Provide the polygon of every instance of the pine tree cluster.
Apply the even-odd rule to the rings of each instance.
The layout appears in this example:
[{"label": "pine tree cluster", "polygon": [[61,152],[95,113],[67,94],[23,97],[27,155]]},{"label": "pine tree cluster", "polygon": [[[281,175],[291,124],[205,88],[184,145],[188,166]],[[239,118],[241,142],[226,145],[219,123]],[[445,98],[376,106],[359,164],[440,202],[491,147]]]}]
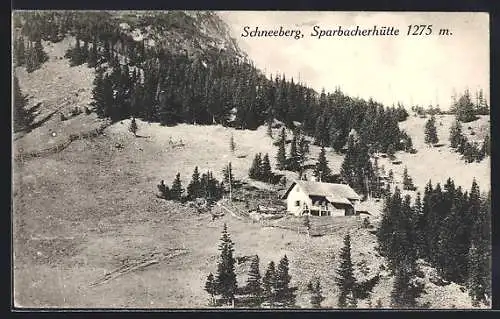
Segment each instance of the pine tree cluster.
[{"label": "pine tree cluster", "polygon": [[340,264],[336,271],[337,276],[335,278],[335,282],[339,289],[338,306],[340,308],[357,308],[357,302],[361,299],[367,299],[373,289],[380,279],[378,275],[361,282],[356,279],[354,275],[354,266],[351,254],[351,238],[349,234],[344,235],[344,245],[341,250],[339,256],[340,260]]},{"label": "pine tree cluster", "polygon": [[[386,200],[382,220],[377,233],[380,252],[387,258],[391,269],[396,275],[393,297],[394,306],[414,308],[416,304],[415,300],[422,288],[415,282],[416,263],[417,257],[427,261],[435,268],[445,280],[467,285],[473,299],[477,302],[484,301],[491,295],[489,283],[490,273],[490,238],[487,231],[490,227],[490,195],[481,197],[477,183],[473,181],[470,192],[463,191],[461,187],[456,188],[453,181],[450,177],[442,189],[439,182],[434,188],[429,180],[422,199],[419,192],[413,206],[408,195],[403,198],[398,187]],[[481,258],[476,252],[481,251]]]},{"label": "pine tree cluster", "polygon": [[195,200],[197,198],[203,198],[211,203],[220,199],[224,192],[223,183],[219,182],[213,175],[211,171],[208,171],[200,176],[198,171],[198,167],[195,167],[191,180],[186,189],[183,188],[180,176],[178,172],[170,188],[164,184],[163,179],[158,186],[161,198],[182,202]]},{"label": "pine tree cluster", "polygon": [[452,106],[451,113],[456,115],[456,118],[461,122],[467,123],[468,122],[474,121],[479,118],[477,115],[490,115],[490,109],[485,97],[482,89],[481,89],[475,93],[475,102],[473,102],[470,91],[467,88],[458,98],[454,96]]},{"label": "pine tree cluster", "polygon": [[463,155],[463,159],[468,163],[477,162],[481,162],[485,157],[490,155],[490,139],[489,135],[486,135],[483,142],[480,147],[477,142],[470,142],[467,138],[462,132],[462,127],[460,121],[456,118],[450,129],[450,135],[449,139],[451,148],[457,152]]},{"label": "pine tree cluster", "polygon": [[258,255],[253,256],[250,266],[246,285],[238,288],[235,270],[234,246],[227,229],[227,225],[224,223],[219,249],[220,253],[217,265],[217,271],[215,277],[211,272],[207,277],[205,284],[205,289],[210,295],[211,305],[215,306],[219,304],[216,298],[220,295],[220,302],[227,304],[233,304],[237,301],[244,306],[249,307],[260,307],[264,304],[268,304],[272,307],[276,306],[287,307],[291,307],[295,305],[295,292],[297,288],[290,286],[289,263],[286,254],[280,261],[276,269],[274,261],[270,262],[263,278],[260,273],[260,261]]},{"label": "pine tree cluster", "polygon": [[40,38],[34,41],[28,40],[26,41],[24,36],[20,36],[14,41],[13,46],[14,54],[13,54],[15,66],[25,66],[28,73],[30,73],[40,68],[42,64],[48,61],[48,55],[44,50]]},{"label": "pine tree cluster", "polygon": [[370,194],[373,186],[377,187],[378,183],[375,172],[370,159],[369,148],[362,139],[357,136],[357,133],[353,131],[349,138],[347,148],[346,154],[342,163],[340,173],[343,181],[352,187],[358,194],[362,194],[366,196]]},{"label": "pine tree cluster", "polygon": [[250,169],[249,170],[249,177],[253,179],[269,183],[271,182],[274,176],[270,163],[269,156],[267,152],[263,157],[261,152],[255,155],[255,156]]}]

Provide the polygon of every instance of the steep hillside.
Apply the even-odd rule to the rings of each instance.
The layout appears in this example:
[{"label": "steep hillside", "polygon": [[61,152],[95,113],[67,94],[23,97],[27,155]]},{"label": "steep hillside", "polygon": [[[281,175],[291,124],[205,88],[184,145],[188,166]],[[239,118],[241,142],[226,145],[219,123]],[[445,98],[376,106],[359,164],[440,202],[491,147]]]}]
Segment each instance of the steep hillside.
[{"label": "steep hillside", "polygon": [[[27,108],[36,107],[38,113],[34,121],[36,127],[28,134],[15,134],[14,154],[35,152],[50,148],[68,141],[71,134],[79,134],[94,130],[100,126],[103,121],[98,119],[94,113],[86,115],[84,111],[86,107],[91,109],[93,83],[96,71],[83,65],[74,67],[70,66],[68,60],[64,58],[65,51],[74,43],[74,39],[68,38],[58,43],[44,42],[44,49],[49,57],[49,61],[43,64],[41,68],[31,73],[27,73],[25,67],[17,67],[14,71],[19,80],[21,90],[28,98]],[[76,108],[83,113],[76,116],[71,116],[71,112]],[[64,121],[60,120],[62,115],[69,119]]]},{"label": "steep hillside", "polygon": [[[226,160],[232,159],[237,177],[244,178],[251,159],[237,157],[256,152],[273,152],[270,138],[266,137],[264,128],[254,131],[235,130],[214,126],[189,126],[165,127],[139,122],[139,137],[135,138],[127,129],[128,122],[111,125],[103,136],[90,140],[75,141],[62,152],[26,162],[21,166],[16,166],[14,203],[16,210],[15,282],[16,301],[23,306],[114,307],[206,307],[206,293],[202,290],[206,274],[214,271],[219,236],[223,222],[227,223],[235,245],[236,256],[259,254],[262,268],[271,260],[277,261],[285,254],[289,257],[292,284],[299,287],[297,303],[302,307],[308,307],[307,281],[315,276],[321,277],[326,297],[324,307],[335,307],[338,291],[334,283],[335,267],[343,235],[349,231],[353,239],[353,261],[363,270],[362,261],[366,263],[368,277],[379,272],[382,276],[381,282],[375,288],[371,299],[373,304],[380,298],[385,307],[389,306],[392,279],[384,270],[385,261],[375,252],[376,238],[365,229],[340,225],[339,231],[329,236],[310,238],[291,230],[268,228],[227,215],[219,220],[211,221],[209,215],[199,215],[188,207],[155,198],[156,185],[163,177],[169,184],[177,171],[181,171],[185,187],[195,165],[219,173]],[[430,302],[431,307],[442,308],[450,307],[467,308],[470,304],[467,294],[455,285],[438,286],[431,283],[432,271],[425,275],[426,293],[422,297],[422,303]],[[183,254],[146,268],[140,272],[132,272],[95,287],[88,286],[107,273],[135,260],[147,260],[149,255],[166,254],[175,250],[183,250]],[[231,132],[236,140],[236,156],[231,159],[228,143]],[[237,272],[244,279],[245,271],[238,265]],[[120,150],[113,146],[118,143],[124,146]],[[367,307],[366,302],[361,302],[359,307]]]},{"label": "steep hillside", "polygon": [[[449,130],[454,119],[453,115],[441,115],[436,118],[437,131],[439,142],[442,146],[436,147],[432,147],[425,144],[424,139],[424,127],[427,119],[418,117],[410,117],[405,121],[400,123],[400,127],[406,131],[411,137],[414,145],[418,152],[414,154],[399,152],[396,154],[398,160],[403,162],[398,165],[394,165],[386,158],[381,158],[379,163],[385,167],[386,173],[392,168],[396,178],[396,182],[402,183],[402,177],[404,166],[407,166],[409,175],[413,178],[415,184],[422,194],[426,184],[430,179],[434,184],[439,183],[443,184],[448,177],[452,177],[456,185],[466,189],[470,189],[474,177],[484,192],[490,189],[490,157],[487,157],[479,163],[467,163],[462,159],[460,154],[453,151],[449,145]],[[463,131],[469,140],[481,142],[490,129],[489,116],[481,116],[478,120],[469,123],[463,124]],[[475,131],[474,135],[470,134]]]}]

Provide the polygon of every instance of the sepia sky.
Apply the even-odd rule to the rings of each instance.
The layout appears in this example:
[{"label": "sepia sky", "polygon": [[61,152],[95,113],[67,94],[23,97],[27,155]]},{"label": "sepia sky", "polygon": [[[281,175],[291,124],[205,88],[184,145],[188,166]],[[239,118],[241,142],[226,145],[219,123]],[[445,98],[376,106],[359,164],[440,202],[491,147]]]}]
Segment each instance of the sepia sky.
[{"label": "sepia sky", "polygon": [[[448,109],[454,90],[459,93],[468,87],[473,91],[482,87],[489,101],[489,18],[487,13],[445,13],[341,12],[225,11],[218,14],[231,26],[232,35],[257,66],[268,74],[283,73],[297,81],[300,75],[300,80],[319,91],[324,87],[328,91],[333,91],[337,85],[348,95],[374,99],[388,105],[402,101],[405,105],[416,104],[426,106],[438,103],[441,109]],[[310,36],[313,25],[318,25],[322,29],[337,29],[339,25],[344,29],[356,27],[365,28],[392,26],[399,29],[399,36],[385,37],[326,37],[319,39]],[[250,30],[257,26],[261,29],[300,28],[305,35],[303,39],[240,37],[244,26],[250,26]],[[429,36],[407,36],[408,24],[432,24],[433,34]],[[437,35],[441,28],[448,28],[453,35],[447,36]]]}]

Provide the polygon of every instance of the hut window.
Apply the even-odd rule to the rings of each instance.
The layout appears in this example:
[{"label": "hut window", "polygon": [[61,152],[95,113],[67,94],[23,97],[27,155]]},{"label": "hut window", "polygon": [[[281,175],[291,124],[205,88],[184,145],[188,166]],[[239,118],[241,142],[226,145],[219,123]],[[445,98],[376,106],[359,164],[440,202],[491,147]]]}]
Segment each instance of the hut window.
[{"label": "hut window", "polygon": [[300,206],[300,201],[295,201],[295,206],[298,206],[296,207]]}]

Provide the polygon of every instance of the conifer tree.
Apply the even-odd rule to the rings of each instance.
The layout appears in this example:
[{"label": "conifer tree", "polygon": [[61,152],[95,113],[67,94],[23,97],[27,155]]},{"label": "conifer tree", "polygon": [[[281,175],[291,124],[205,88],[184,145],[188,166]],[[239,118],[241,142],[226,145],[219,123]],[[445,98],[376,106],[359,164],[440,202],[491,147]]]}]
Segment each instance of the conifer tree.
[{"label": "conifer tree", "polygon": [[417,307],[417,299],[423,291],[423,284],[414,280],[416,275],[414,275],[416,266],[414,260],[409,259],[402,262],[396,270],[396,275],[394,280],[393,289],[391,293],[391,304],[393,308],[400,308],[411,309]]},{"label": "conifer tree", "polygon": [[41,65],[48,60],[48,57],[44,50],[40,39],[32,43],[28,41],[28,47],[26,51],[25,49],[26,55],[25,59],[26,63],[26,72],[30,73],[40,68]]},{"label": "conifer tree", "polygon": [[458,119],[455,119],[450,129],[450,139],[449,137],[450,142],[450,146],[455,149],[459,147],[460,143],[463,138],[462,129],[462,127]]},{"label": "conifer tree", "polygon": [[234,186],[235,182],[235,178],[234,178],[232,170],[232,165],[230,161],[227,166],[223,169],[223,174],[224,180],[223,180],[226,185]]},{"label": "conifer tree", "polygon": [[166,184],[164,184],[164,180],[161,180],[160,184],[157,185],[158,188],[160,192],[160,196],[161,198],[169,200],[170,198],[170,190]]},{"label": "conifer tree", "polygon": [[197,165],[193,172],[191,181],[187,188],[187,195],[188,199],[193,200],[197,198],[202,196],[201,191],[201,187],[200,176]]},{"label": "conifer tree", "polygon": [[313,174],[319,182],[320,181],[325,181],[325,182],[329,181],[331,175],[331,171],[329,167],[328,168],[328,164],[325,153],[325,149],[326,148],[322,147],[318,157],[318,159],[314,169]]},{"label": "conifer tree", "polygon": [[284,170],[287,168],[286,147],[286,135],[285,128],[282,128],[282,130],[278,141],[277,164],[277,169],[280,170]]},{"label": "conifer tree", "polygon": [[93,105],[98,116],[102,118],[110,116],[114,101],[113,94],[113,88],[112,83],[108,75],[104,75],[104,74],[102,69],[98,69],[94,82],[93,95],[93,100],[90,105]]},{"label": "conifer tree", "polygon": [[297,147],[298,165],[302,171],[303,166],[305,163],[307,159],[307,155],[309,152],[309,143],[305,138],[301,130],[297,133],[299,134],[297,140]]},{"label": "conifer tree", "polygon": [[212,273],[209,273],[205,285],[205,290],[210,296],[210,305],[215,305],[215,297],[217,289],[216,288],[216,282]]},{"label": "conifer tree", "polygon": [[170,189],[170,198],[177,201],[181,201],[182,199],[182,195],[184,191],[184,190],[182,187],[180,176],[180,173],[177,173],[172,185]]},{"label": "conifer tree", "polygon": [[477,118],[475,114],[473,101],[472,103],[471,98],[469,90],[465,90],[465,92],[460,96],[458,100],[455,104],[453,108],[455,112],[457,119],[462,122],[470,122],[476,120]]},{"label": "conifer tree", "polygon": [[337,276],[335,279],[335,281],[340,290],[338,302],[338,308],[355,308],[357,303],[355,298],[354,293],[356,282],[354,275],[354,271],[353,264],[351,258],[351,248],[350,235],[346,234],[344,237],[344,245],[341,250],[340,255],[340,264],[337,270]]},{"label": "conifer tree", "polygon": [[490,156],[491,153],[490,148],[490,139],[489,135],[485,135],[485,138],[484,138],[481,150],[481,153],[485,155],[483,156]]},{"label": "conifer tree", "polygon": [[130,124],[129,129],[130,132],[134,134],[135,137],[137,137],[138,125],[137,125],[135,117],[133,117]]},{"label": "conifer tree", "polygon": [[289,264],[288,259],[286,255],[280,260],[276,272],[276,301],[283,305],[286,307],[294,306],[295,302],[295,298],[296,298],[293,287],[290,287],[290,283],[291,277],[289,274]]},{"label": "conifer tree", "polygon": [[307,288],[309,292],[311,295],[310,300],[312,308],[321,308],[321,304],[324,300],[325,298],[322,294],[322,292],[319,278],[315,278],[315,280],[311,280],[308,284]]},{"label": "conifer tree", "polygon": [[415,221],[412,217],[413,212],[410,206],[410,199],[408,195],[403,202],[400,190],[396,187],[393,195],[388,197],[384,206],[382,218],[377,234],[380,252],[388,259],[390,268],[394,270],[398,267],[401,261],[408,258],[416,259],[416,252],[417,250],[415,242],[416,238],[415,227]]},{"label": "conifer tree", "polygon": [[231,134],[229,145],[231,153],[234,153],[236,148],[236,145],[234,140],[234,136]]},{"label": "conifer tree", "polygon": [[14,75],[13,84],[13,131],[18,132],[23,130],[28,129],[34,119],[32,113],[25,109],[27,102],[26,97],[22,94],[17,77]]},{"label": "conifer tree", "polygon": [[430,119],[426,122],[425,127],[425,143],[428,144],[433,145],[438,143],[439,141],[435,124],[435,117],[432,115]]},{"label": "conifer tree", "polygon": [[413,183],[413,181],[411,177],[409,176],[408,171],[406,166],[404,167],[403,176],[403,189],[412,191],[416,189]]},{"label": "conifer tree", "polygon": [[231,239],[227,229],[227,225],[224,224],[219,247],[220,255],[217,267],[216,282],[216,293],[221,296],[226,303],[234,302],[234,298],[237,287],[237,283],[234,265],[235,264],[235,260],[233,256],[234,250],[234,244]]},{"label": "conifer tree", "polygon": [[260,261],[258,255],[255,255],[250,265],[250,268],[246,285],[246,291],[254,300],[256,304],[260,304],[262,298],[263,292],[261,281],[261,276],[259,266]]},{"label": "conifer tree", "polygon": [[264,276],[262,280],[264,296],[266,302],[267,302],[272,306],[274,306],[276,299],[276,272],[275,265],[273,261],[270,261],[267,268]]},{"label": "conifer tree", "polygon": [[297,146],[297,138],[298,137],[294,136],[291,143],[290,149],[290,153],[288,158],[288,162],[287,169],[294,172],[298,172],[300,170],[300,166],[298,153]]},{"label": "conifer tree", "polygon": [[216,180],[213,176],[212,172],[208,171],[202,175],[200,181],[200,190],[201,194],[200,196],[204,197],[207,201],[212,202],[217,200],[221,198],[223,193],[223,185]]},{"label": "conifer tree", "polygon": [[24,38],[25,37],[21,36],[20,37],[15,40],[17,41],[14,41],[14,58],[16,66],[21,66],[25,64],[25,58],[26,54],[25,49]]},{"label": "conifer tree", "polygon": [[356,141],[356,137],[350,136],[348,141],[348,145],[346,154],[342,163],[340,172],[343,180],[359,193],[365,195],[369,195],[369,182],[373,177],[374,174],[368,151],[368,147],[361,141]]},{"label": "conifer tree", "polygon": [[491,296],[491,191],[483,198],[478,197],[479,191],[479,187],[474,179],[471,189],[469,200],[469,214],[473,217],[471,233],[471,243],[468,255],[469,263],[468,278],[467,282],[470,296],[475,304],[482,302],[485,303]]},{"label": "conifer tree", "polygon": [[481,268],[483,262],[484,256],[482,256],[479,250],[473,242],[469,251],[469,265],[468,280],[467,285],[469,289],[469,294],[472,300],[473,306],[478,307],[482,301],[485,303],[489,295],[489,280],[491,276],[485,274]]},{"label": "conifer tree", "polygon": [[262,166],[262,162],[261,153],[257,153],[254,158],[252,165],[249,171],[249,177],[253,179],[260,180],[260,179],[262,176],[262,172],[261,170]]},{"label": "conifer tree", "polygon": [[272,176],[273,175],[271,166],[270,164],[269,155],[266,153],[263,158],[261,162],[261,166],[260,170],[261,180],[269,183]]}]

